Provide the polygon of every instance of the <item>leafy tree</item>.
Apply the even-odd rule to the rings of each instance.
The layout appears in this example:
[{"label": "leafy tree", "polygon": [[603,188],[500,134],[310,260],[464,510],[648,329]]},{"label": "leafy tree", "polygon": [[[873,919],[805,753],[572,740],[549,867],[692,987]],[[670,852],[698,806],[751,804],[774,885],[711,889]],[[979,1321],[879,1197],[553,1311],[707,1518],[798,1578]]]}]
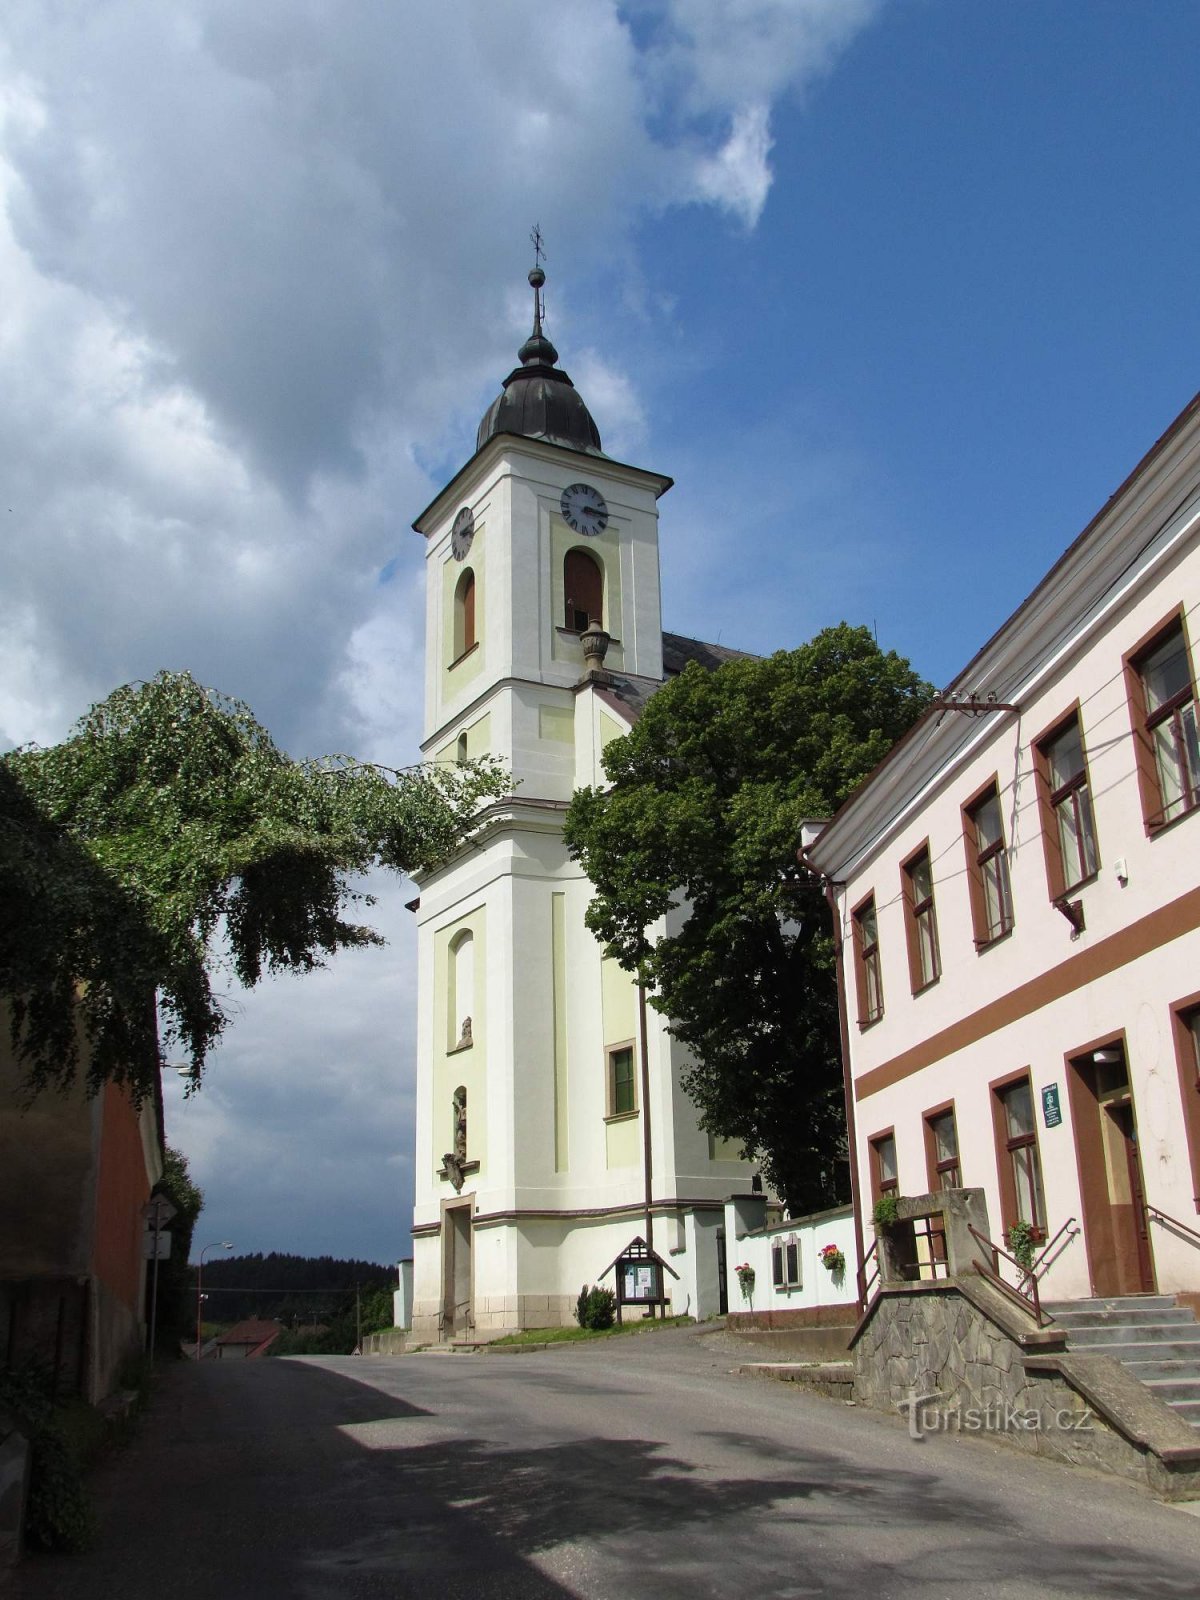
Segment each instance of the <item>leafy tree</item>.
[{"label": "leafy tree", "polygon": [[796,1214],[836,1202],[847,1185],[836,993],[828,915],[819,886],[795,864],[802,819],[830,816],[922,712],[932,692],[901,656],[880,650],[869,631],[842,623],[791,652],[729,662],[710,672],[694,663],[653,697],[629,735],[606,746],[603,765],[612,787],[579,790],[567,814],[566,841],[597,889],[586,920],[609,954],[637,976],[694,1059],[682,1079],[708,1131],[740,1140]]},{"label": "leafy tree", "polygon": [[245,705],[198,685],[188,674],[163,672],[149,682],[127,685],[90,710],[62,745],[18,750],[0,759],[0,995],[10,1001],[13,1034],[33,1089],[71,1083],[80,1065],[83,1034],[90,1089],[108,1080],[127,1083],[137,1097],[148,1093],[158,1061],[154,995],[168,1040],[187,1052],[195,1084],[228,1019],[211,979],[223,961],[244,986],[253,986],[265,971],[309,971],[338,949],[382,942],[371,928],[346,919],[349,908],[372,903],[351,886],[356,875],[377,864],[403,872],[431,867],[445,858],[467,834],[482,802],[507,791],[511,780],[492,762],[396,771],[342,756],[299,762],[282,753]]}]

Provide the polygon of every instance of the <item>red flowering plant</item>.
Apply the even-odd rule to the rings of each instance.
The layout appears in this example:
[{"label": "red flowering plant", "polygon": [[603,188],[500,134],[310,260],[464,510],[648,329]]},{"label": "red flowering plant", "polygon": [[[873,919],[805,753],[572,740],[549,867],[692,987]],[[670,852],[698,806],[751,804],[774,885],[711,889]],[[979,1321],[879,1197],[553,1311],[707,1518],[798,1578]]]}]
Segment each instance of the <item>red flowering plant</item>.
[{"label": "red flowering plant", "polygon": [[823,1247],[818,1254],[822,1263],[833,1276],[845,1272],[846,1260],[843,1251],[834,1244],[830,1243]]}]

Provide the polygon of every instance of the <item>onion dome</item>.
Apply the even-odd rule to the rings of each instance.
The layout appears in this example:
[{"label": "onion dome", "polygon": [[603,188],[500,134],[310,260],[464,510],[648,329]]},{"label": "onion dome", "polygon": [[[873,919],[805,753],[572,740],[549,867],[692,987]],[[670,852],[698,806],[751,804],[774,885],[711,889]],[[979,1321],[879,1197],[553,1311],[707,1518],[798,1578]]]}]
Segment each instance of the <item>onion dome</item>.
[{"label": "onion dome", "polygon": [[542,308],[540,292],[546,276],[539,265],[529,272],[529,281],[534,291],[534,330],[517,352],[521,363],[504,381],[502,393],[491,403],[478,428],[476,450],[499,433],[535,438],[594,455],[603,454],[599,432],[584,402],[565,371],[557,368],[558,352],[541,329]]}]

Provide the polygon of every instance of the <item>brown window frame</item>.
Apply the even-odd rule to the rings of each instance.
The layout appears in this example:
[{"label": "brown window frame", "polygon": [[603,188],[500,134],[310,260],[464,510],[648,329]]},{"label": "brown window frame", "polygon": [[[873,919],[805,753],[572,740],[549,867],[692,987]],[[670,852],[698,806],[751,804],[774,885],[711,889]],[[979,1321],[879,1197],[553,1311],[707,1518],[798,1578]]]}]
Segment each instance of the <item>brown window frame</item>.
[{"label": "brown window frame", "polygon": [[[1083,732],[1080,704],[1076,703],[1031,743],[1043,846],[1050,899],[1055,901],[1093,882],[1099,874],[1100,860],[1086,744]],[[1068,879],[1059,822],[1060,810],[1069,803],[1072,808],[1078,838],[1087,834],[1095,864],[1090,871],[1078,878]],[[1062,785],[1054,788],[1050,756],[1053,745],[1071,728],[1073,723],[1078,729],[1082,764],[1080,770]],[[1080,825],[1086,816],[1086,828]]]},{"label": "brown window frame", "polygon": [[[636,1117],[639,1113],[637,1047],[632,1038],[606,1047],[606,1121],[618,1121]],[[615,1058],[625,1051],[629,1052],[631,1064],[629,1084],[631,1104],[628,1108],[617,1109]]]},{"label": "brown window frame", "polygon": [[[869,1167],[871,1183],[872,1199],[877,1200],[887,1193],[899,1194],[898,1163],[898,1151],[896,1143],[894,1126],[876,1132],[868,1138]],[[887,1140],[891,1141],[895,1158],[896,1178],[885,1179],[882,1174],[879,1146]]]},{"label": "brown window frame", "polygon": [[1200,1214],[1200,1041],[1195,1030],[1200,1024],[1200,990],[1174,1003],[1171,1008],[1172,1030],[1175,1045],[1186,1142],[1192,1179],[1193,1199],[1196,1211]]},{"label": "brown window frame", "polygon": [[[959,1144],[955,1101],[950,1101],[926,1111],[923,1115],[923,1124],[929,1192],[935,1193],[946,1187],[961,1187],[961,1149]],[[934,1125],[948,1115],[953,1121],[956,1153],[953,1161],[939,1158]],[[944,1175],[952,1170],[957,1181],[948,1185],[943,1182]]]},{"label": "brown window frame", "polygon": [[[877,905],[873,891],[861,899],[851,913],[855,962],[856,991],[858,1002],[858,1026],[862,1031],[876,1024],[884,1015],[884,1007]],[[868,944],[864,936],[863,918],[869,911],[875,927],[873,942]],[[871,981],[873,977],[877,1003],[873,1006],[871,1002]]]},{"label": "brown window frame", "polygon": [[[928,838],[900,864],[905,914],[906,938],[911,991],[914,995],[924,992],[940,980],[942,969],[932,874],[932,858]],[[923,956],[922,917],[927,918],[933,962],[933,974],[926,976]],[[922,900],[918,900],[915,879],[915,873],[923,859],[926,863],[929,875],[929,894]]]},{"label": "brown window frame", "polygon": [[[1019,1220],[1030,1220],[1035,1238],[1042,1241],[1046,1236],[1046,1210],[1043,1169],[1037,1132],[1038,1101],[1033,1088],[1031,1071],[1028,1067],[989,1083],[1001,1204],[1002,1233],[1005,1238],[1013,1224]],[[1034,1153],[1036,1180],[1033,1186],[1035,1212],[1040,1206],[1042,1213],[1041,1218],[1020,1219],[1014,1159],[1016,1150],[1031,1147]],[[1025,1135],[1013,1136],[1009,1134],[1006,1096],[1021,1083],[1028,1086],[1030,1098],[1032,1131]]]},{"label": "brown window frame", "polygon": [[[1184,610],[1181,604],[1139,640],[1122,658],[1144,824],[1147,835],[1152,837],[1200,809],[1200,782],[1185,781],[1184,802],[1181,809],[1169,818],[1165,814],[1162,783],[1153,731],[1168,720],[1172,720],[1177,751],[1184,736],[1176,718],[1187,704],[1197,707],[1196,684],[1192,653]],[[1188,685],[1152,713],[1149,711],[1143,669],[1145,662],[1177,629],[1181,639],[1188,671]],[[1181,772],[1187,772],[1187,761],[1180,760]]]},{"label": "brown window frame", "polygon": [[[604,610],[604,570],[602,562],[590,551],[580,546],[572,546],[563,557],[564,625],[566,632],[580,634],[586,631],[593,621],[602,625]],[[595,606],[574,604],[571,588],[579,586],[571,578],[571,566],[581,567],[584,562],[589,570],[588,581],[589,588],[594,575],[595,595],[584,595],[584,600],[595,599]]]},{"label": "brown window frame", "polygon": [[[1015,923],[1012,887],[998,773],[977,790],[962,807],[963,837],[967,860],[967,875],[976,950],[980,953],[993,947],[1012,933]],[[1004,913],[994,933],[987,907],[986,870],[992,861],[1001,861],[1003,883],[999,899]],[[1000,821],[1000,841],[981,849],[977,815],[988,802],[995,799]]]}]

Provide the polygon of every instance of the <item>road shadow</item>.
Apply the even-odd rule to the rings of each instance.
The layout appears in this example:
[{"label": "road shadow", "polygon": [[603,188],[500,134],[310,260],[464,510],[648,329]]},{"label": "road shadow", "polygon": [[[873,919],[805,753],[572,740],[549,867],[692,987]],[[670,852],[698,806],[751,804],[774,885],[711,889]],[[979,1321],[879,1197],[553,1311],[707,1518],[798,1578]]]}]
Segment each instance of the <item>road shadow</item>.
[{"label": "road shadow", "polygon": [[[765,1444],[751,1433],[715,1430],[699,1436],[706,1463],[685,1461],[653,1437],[583,1437],[535,1444],[463,1436],[453,1416],[390,1396],[366,1380],[306,1362],[272,1361],[172,1373],[139,1437],[109,1473],[104,1495],[105,1531],[99,1548],[85,1557],[39,1562],[21,1572],[11,1593],[20,1600],[87,1600],[110,1593],[137,1600],[345,1600],[364,1595],[376,1600],[554,1600],[584,1594],[687,1600],[752,1593],[767,1600],[819,1595],[841,1600],[957,1592],[1167,1600],[1197,1594],[1195,1569],[1150,1549],[1100,1548],[1084,1542],[1039,1545],[995,1503],[929,1472],[851,1464],[833,1451]],[[614,1427],[637,1424],[636,1402],[614,1400]]]}]

